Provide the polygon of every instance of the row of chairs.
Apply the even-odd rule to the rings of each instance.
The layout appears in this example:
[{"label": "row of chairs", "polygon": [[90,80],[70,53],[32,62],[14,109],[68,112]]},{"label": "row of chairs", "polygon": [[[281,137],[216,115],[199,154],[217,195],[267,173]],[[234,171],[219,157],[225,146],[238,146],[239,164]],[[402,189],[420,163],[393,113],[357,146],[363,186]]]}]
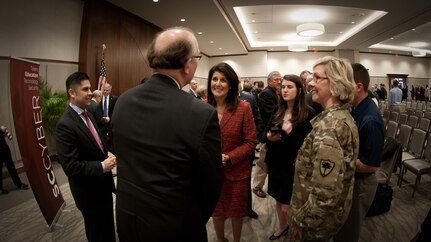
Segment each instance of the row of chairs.
[{"label": "row of chairs", "polygon": [[415,126],[411,126],[408,124],[401,124],[389,119],[385,136],[393,138],[398,141],[401,146],[402,146],[401,165],[400,175],[397,183],[401,187],[405,172],[410,171],[416,175],[416,179],[412,195],[413,198],[418,183],[420,180],[423,174],[431,173],[431,133],[424,129]]},{"label": "row of chairs", "polygon": [[393,121],[396,122],[400,125],[403,124],[407,124],[414,128],[419,128],[424,130],[428,132],[431,131],[431,116],[423,117],[419,117],[415,115],[409,115],[406,113],[401,113],[394,111],[390,112],[389,110],[383,114],[383,118],[386,129],[389,124],[388,120],[389,121]]}]

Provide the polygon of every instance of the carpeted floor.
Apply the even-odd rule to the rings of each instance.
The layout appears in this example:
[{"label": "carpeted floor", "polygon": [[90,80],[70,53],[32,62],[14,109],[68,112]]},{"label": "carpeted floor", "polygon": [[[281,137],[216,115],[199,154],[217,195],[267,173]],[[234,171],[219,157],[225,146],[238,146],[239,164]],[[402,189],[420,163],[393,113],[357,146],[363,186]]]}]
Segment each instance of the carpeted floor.
[{"label": "carpeted floor", "polygon": [[[27,241],[86,241],[82,216],[76,208],[68,186],[67,180],[60,166],[54,162],[54,168],[66,205],[53,232],[49,232],[48,227],[30,190],[23,191],[14,189],[11,179],[4,179],[4,187],[9,189],[10,193],[6,195],[0,195],[0,241],[16,242]],[[415,198],[410,198],[415,177],[409,173],[405,175],[407,182],[400,188],[394,185],[394,196],[391,209],[388,213],[366,219],[361,234],[361,242],[385,242],[389,241],[408,242],[419,230],[422,222],[431,207],[431,176],[424,176],[416,191]],[[268,237],[273,233],[277,225],[277,219],[275,211],[275,202],[271,197],[259,198],[253,195],[253,208],[259,215],[258,219],[244,218],[243,232],[241,241],[269,241]],[[209,242],[217,241],[216,240],[211,218],[207,225]],[[227,220],[226,227],[227,238],[232,241],[231,225]],[[392,184],[396,184],[399,175],[395,174],[391,179]],[[283,237],[278,241],[288,241],[288,237]],[[27,180],[24,174],[20,174],[23,180]]]}]

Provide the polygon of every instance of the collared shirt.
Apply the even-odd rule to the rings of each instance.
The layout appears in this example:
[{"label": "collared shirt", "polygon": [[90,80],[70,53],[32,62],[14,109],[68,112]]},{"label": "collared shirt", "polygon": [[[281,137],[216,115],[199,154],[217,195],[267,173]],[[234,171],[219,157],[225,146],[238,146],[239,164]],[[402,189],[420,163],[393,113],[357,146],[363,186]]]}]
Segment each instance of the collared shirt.
[{"label": "collared shirt", "polygon": [[378,109],[371,98],[368,96],[360,102],[358,106],[356,106],[352,112],[352,115],[356,122],[358,128],[359,136],[359,153],[358,157],[361,162],[369,166],[378,167],[380,166],[381,157],[384,143],[384,127],[382,118]]},{"label": "collared shirt", "polygon": [[396,106],[401,105],[402,99],[402,91],[399,87],[395,87],[390,90],[389,101],[389,105],[392,106]]},{"label": "collared shirt", "polygon": [[[104,117],[109,117],[109,105],[110,95],[106,96],[102,96],[102,107],[106,107],[106,110],[104,110],[105,114],[104,112]],[[106,101],[106,105],[105,103]]]},{"label": "collared shirt", "polygon": [[[85,118],[82,113],[85,111],[86,110],[84,110],[70,102],[69,101],[69,106],[76,112],[86,125],[88,127],[89,124],[87,122]],[[102,160],[101,163],[104,172],[107,172],[107,170],[105,170],[105,166]],[[102,143],[98,134],[97,133],[97,138],[100,139],[96,141],[100,143],[100,144]],[[92,124],[89,125],[93,125],[94,130],[96,130],[95,126]]]}]

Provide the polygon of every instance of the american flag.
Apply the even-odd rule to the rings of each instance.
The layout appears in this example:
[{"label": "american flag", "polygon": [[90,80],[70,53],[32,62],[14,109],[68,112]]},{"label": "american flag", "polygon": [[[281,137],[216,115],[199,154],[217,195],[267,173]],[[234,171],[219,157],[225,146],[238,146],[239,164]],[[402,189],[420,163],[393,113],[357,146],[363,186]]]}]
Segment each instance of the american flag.
[{"label": "american flag", "polygon": [[98,90],[102,90],[106,82],[106,70],[104,58],[104,50],[102,53],[102,57],[101,62],[99,74],[98,86]]}]

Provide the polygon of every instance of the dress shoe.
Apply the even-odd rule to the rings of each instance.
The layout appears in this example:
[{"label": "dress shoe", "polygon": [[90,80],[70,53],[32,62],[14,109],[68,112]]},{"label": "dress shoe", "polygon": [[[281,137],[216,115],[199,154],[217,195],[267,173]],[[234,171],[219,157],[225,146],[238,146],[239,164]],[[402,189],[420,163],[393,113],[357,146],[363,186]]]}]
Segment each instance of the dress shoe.
[{"label": "dress shoe", "polygon": [[257,219],[258,218],[258,214],[254,211],[251,209],[248,211],[248,217],[249,217],[253,219]]},{"label": "dress shoe", "polygon": [[266,198],[267,195],[262,189],[258,188],[254,188],[253,191],[253,193],[257,196],[262,198]]},{"label": "dress shoe", "polygon": [[2,194],[8,194],[8,191],[2,188],[0,190]]},{"label": "dress shoe", "polygon": [[277,240],[282,236],[286,235],[288,231],[289,227],[287,227],[283,232],[276,236],[275,233],[270,236],[269,239],[270,240]]},{"label": "dress shoe", "polygon": [[25,190],[29,189],[29,185],[27,184],[22,183],[18,188],[18,189]]}]

